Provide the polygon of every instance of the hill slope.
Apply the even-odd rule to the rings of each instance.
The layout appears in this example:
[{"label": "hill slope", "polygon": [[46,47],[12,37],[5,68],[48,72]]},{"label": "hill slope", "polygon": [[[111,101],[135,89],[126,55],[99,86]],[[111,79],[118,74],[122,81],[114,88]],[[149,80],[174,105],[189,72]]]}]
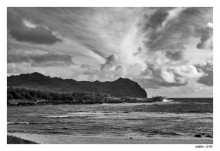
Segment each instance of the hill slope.
[{"label": "hill slope", "polygon": [[94,81],[96,82],[82,81],[77,81],[70,79],[53,78],[48,76],[45,76],[42,74],[35,72],[36,73],[26,74],[21,74],[17,76],[11,76],[7,78],[7,83],[8,87],[13,86],[13,87],[17,87],[33,89],[38,89],[42,91],[46,91],[65,92],[77,92],[96,93],[109,94],[116,97],[122,97],[127,96],[141,98],[146,98],[147,94],[144,89],[140,87],[137,83],[129,79],[126,79],[120,78],[114,81],[110,82],[111,81],[104,82]]}]

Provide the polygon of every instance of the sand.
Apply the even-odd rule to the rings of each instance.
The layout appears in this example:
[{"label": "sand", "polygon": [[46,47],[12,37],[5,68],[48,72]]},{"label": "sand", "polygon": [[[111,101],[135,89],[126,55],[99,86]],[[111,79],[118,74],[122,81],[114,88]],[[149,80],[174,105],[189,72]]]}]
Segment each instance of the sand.
[{"label": "sand", "polygon": [[103,137],[83,136],[63,135],[53,135],[38,134],[18,133],[8,133],[8,135],[10,135],[18,137],[27,140],[33,141],[40,144],[213,144],[213,139],[211,138],[149,138],[141,139],[135,138],[117,137]]}]

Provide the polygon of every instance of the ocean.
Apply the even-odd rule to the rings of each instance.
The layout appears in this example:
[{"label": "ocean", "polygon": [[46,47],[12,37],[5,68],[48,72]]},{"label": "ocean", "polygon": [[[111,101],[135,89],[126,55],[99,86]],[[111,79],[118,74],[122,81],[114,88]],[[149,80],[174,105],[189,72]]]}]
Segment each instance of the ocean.
[{"label": "ocean", "polygon": [[115,137],[119,136],[131,138],[131,137],[140,138],[152,137],[173,138],[192,138],[197,137],[202,138],[206,137],[211,139],[213,136],[213,98],[175,98],[173,102],[133,103],[106,104],[74,105],[50,105],[28,106],[8,106],[7,111],[7,131],[10,132],[35,133],[40,134],[60,134],[80,136],[106,136]]}]

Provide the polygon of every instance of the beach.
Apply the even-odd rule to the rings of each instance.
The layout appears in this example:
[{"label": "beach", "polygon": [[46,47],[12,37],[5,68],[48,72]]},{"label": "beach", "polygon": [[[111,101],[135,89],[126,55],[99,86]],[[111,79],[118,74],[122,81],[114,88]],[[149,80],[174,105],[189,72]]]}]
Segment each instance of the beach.
[{"label": "beach", "polygon": [[127,137],[112,137],[88,136],[84,136],[64,135],[60,134],[56,135],[34,134],[22,133],[8,133],[8,135],[10,135],[18,137],[27,140],[35,142],[41,144],[213,144],[213,139],[211,138],[160,138],[162,137],[154,138],[141,138],[141,139],[133,137],[131,138]]},{"label": "beach", "polygon": [[[79,105],[50,105],[21,107],[8,107],[8,121],[7,125],[8,131],[8,135],[12,135],[20,138],[42,144],[212,144],[213,131],[212,127],[213,120],[213,116],[211,108],[212,103],[190,103],[174,102],[169,104],[163,103],[153,103],[143,104],[139,103],[131,104],[109,104]],[[188,112],[189,108],[194,108],[195,113]],[[195,108],[199,106],[199,109]]]}]

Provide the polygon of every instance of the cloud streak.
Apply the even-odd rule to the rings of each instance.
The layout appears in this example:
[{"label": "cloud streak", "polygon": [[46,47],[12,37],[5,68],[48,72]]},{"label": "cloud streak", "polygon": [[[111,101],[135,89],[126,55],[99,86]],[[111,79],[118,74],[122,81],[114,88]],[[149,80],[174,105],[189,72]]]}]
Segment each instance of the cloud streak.
[{"label": "cloud streak", "polygon": [[72,59],[72,57],[68,55],[58,54],[48,53],[45,53],[41,54],[12,54],[8,55],[7,62],[10,63],[29,63],[34,66],[50,66],[65,65],[69,65],[73,64]]}]

